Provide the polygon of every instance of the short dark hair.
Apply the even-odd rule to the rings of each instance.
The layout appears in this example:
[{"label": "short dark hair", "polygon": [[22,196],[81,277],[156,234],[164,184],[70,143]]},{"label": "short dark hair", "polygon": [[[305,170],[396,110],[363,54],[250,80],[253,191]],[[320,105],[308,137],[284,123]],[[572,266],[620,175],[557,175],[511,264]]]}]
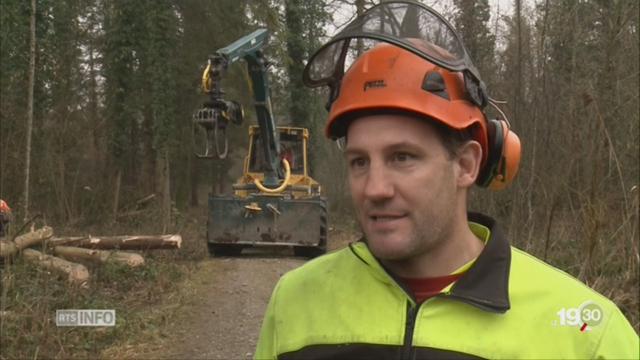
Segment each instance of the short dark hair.
[{"label": "short dark hair", "polygon": [[422,117],[419,119],[426,121],[436,132],[442,144],[447,151],[451,159],[455,158],[460,148],[469,141],[473,140],[472,132],[471,129],[457,130],[447,126],[436,120]]}]

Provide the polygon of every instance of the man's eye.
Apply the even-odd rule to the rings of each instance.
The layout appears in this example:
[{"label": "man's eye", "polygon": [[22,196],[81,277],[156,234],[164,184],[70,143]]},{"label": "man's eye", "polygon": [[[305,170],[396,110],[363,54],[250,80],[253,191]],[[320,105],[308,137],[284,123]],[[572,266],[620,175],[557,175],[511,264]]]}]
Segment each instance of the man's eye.
[{"label": "man's eye", "polygon": [[355,158],[351,160],[350,161],[350,167],[353,168],[361,168],[365,166],[366,166],[366,160],[363,158]]},{"label": "man's eye", "polygon": [[411,160],[415,158],[414,156],[408,153],[405,153],[401,152],[399,153],[395,153],[393,157],[393,161],[398,162],[406,162]]}]

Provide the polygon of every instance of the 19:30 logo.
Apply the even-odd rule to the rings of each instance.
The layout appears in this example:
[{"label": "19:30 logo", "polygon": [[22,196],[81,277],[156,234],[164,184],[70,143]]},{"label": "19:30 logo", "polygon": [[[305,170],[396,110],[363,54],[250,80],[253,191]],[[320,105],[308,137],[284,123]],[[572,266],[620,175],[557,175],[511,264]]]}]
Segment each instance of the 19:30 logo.
[{"label": "19:30 logo", "polygon": [[586,324],[589,327],[594,327],[600,324],[604,318],[604,314],[600,306],[592,301],[586,301],[577,308],[562,308],[556,313],[559,317],[559,326],[582,326]]}]

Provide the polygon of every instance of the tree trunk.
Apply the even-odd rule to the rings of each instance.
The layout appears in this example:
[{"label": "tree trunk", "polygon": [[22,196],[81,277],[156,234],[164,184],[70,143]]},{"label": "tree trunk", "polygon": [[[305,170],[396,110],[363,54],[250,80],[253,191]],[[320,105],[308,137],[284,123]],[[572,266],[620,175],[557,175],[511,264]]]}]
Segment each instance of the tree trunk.
[{"label": "tree trunk", "polygon": [[167,232],[171,224],[171,204],[170,181],[170,164],[168,150],[165,150],[163,154],[162,169],[163,169],[162,180],[163,181],[162,186],[163,186],[162,191],[163,195],[162,202],[163,226],[163,233]]},{"label": "tree trunk", "polygon": [[[356,13],[357,17],[359,17],[364,14],[365,8],[365,1],[363,0],[356,0],[355,3],[356,9]],[[356,57],[360,57],[364,51],[364,48],[363,39],[359,37],[356,40]]]},{"label": "tree trunk", "polygon": [[112,213],[112,221],[116,223],[118,211],[119,205],[119,201],[120,189],[122,177],[122,170],[118,168],[116,175],[116,180],[113,206]]},{"label": "tree trunk", "polygon": [[132,268],[140,266],[144,264],[144,259],[140,254],[116,251],[96,250],[76,247],[62,246],[56,246],[52,249],[54,254],[68,260],[74,261],[87,260],[96,263],[104,264],[109,262],[123,264],[127,265]]},{"label": "tree trunk", "polygon": [[520,105],[521,97],[522,69],[522,28],[521,0],[515,0],[515,6],[517,33],[517,62],[516,91],[514,105],[514,119],[519,122],[519,117],[521,109]]},{"label": "tree trunk", "polygon": [[36,41],[36,0],[31,0],[30,40],[30,48],[28,89],[27,116],[26,138],[25,153],[24,176],[24,192],[23,217],[26,222],[29,216],[29,188],[30,166],[31,145],[33,122],[33,115],[34,111],[33,107],[34,99],[35,75]]},{"label": "tree trunk", "polygon": [[53,256],[44,254],[41,252],[31,249],[24,249],[23,254],[24,258],[30,262],[42,267],[48,269],[64,273],[68,275],[68,282],[82,286],[86,286],[89,279],[89,273],[86,267],[80,264],[75,263]]},{"label": "tree trunk", "polygon": [[92,136],[91,146],[89,149],[90,158],[94,160],[90,164],[90,171],[91,177],[96,184],[97,182],[98,174],[102,174],[104,161],[104,151],[101,151],[100,140],[100,129],[102,126],[99,116],[98,108],[99,104],[98,95],[98,82],[97,78],[98,74],[95,57],[95,50],[92,41],[88,50],[89,62],[88,97],[89,102],[88,103],[91,125],[91,138]]},{"label": "tree trunk", "polygon": [[149,236],[147,235],[133,236],[124,235],[126,236],[89,237],[56,237],[52,238],[47,242],[48,246],[60,246],[64,245],[95,249],[119,249],[134,250],[157,249],[176,249],[181,247],[182,239],[180,235],[169,235]]},{"label": "tree trunk", "polygon": [[[153,144],[154,138],[153,109],[151,105],[151,91],[145,91],[142,97],[143,104],[143,114],[144,118],[141,131],[141,137],[143,156],[139,177],[146,184],[153,184],[157,181],[159,174],[157,171],[159,152],[155,149]],[[153,190],[160,193],[161,188],[155,188]]]}]

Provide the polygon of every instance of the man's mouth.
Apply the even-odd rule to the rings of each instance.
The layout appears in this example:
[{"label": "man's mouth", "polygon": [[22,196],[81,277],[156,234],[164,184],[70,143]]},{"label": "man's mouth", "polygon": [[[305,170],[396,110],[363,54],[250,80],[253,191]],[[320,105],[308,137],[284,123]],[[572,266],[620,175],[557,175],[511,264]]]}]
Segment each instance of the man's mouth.
[{"label": "man's mouth", "polygon": [[375,215],[370,215],[369,217],[372,221],[380,223],[385,222],[389,222],[400,219],[404,218],[407,214],[373,214]]}]

